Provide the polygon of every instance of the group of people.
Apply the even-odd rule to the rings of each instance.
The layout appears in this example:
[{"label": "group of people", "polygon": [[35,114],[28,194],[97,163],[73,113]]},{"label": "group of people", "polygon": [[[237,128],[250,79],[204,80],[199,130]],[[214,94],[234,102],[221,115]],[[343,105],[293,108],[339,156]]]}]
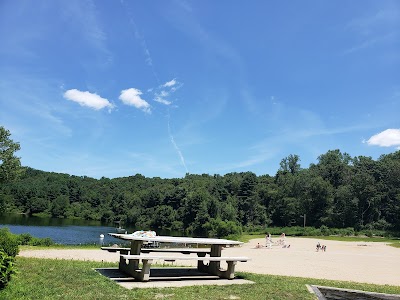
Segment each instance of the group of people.
[{"label": "group of people", "polygon": [[[272,245],[278,245],[283,247],[281,248],[290,248],[290,244],[287,244],[286,241],[286,237],[285,233],[282,233],[276,243],[275,244],[272,240],[271,234],[268,232],[265,237],[266,241],[266,243],[265,247],[269,249],[272,249]],[[321,252],[326,252],[326,245],[321,245],[319,241],[316,246],[316,250],[318,253],[321,249]],[[256,248],[263,248],[264,246],[259,243],[257,243]]]},{"label": "group of people", "polygon": [[[287,246],[285,233],[281,233],[280,237],[276,243],[275,244],[272,240],[271,234],[268,232],[265,237],[266,241],[266,243],[265,247],[269,249],[272,249],[272,245],[278,245],[283,247],[281,248],[290,248],[290,244],[288,245]],[[256,248],[260,248],[264,247],[259,242],[256,246]]]},{"label": "group of people", "polygon": [[321,245],[319,241],[316,246],[316,250],[318,253],[320,249],[323,253],[324,252],[326,251],[326,245]]}]

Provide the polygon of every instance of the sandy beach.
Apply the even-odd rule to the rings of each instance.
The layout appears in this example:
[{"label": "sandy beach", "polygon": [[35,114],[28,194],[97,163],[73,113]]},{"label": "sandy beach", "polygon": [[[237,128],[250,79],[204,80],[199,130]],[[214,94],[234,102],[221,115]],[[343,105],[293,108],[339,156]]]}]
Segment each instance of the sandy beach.
[{"label": "sandy beach", "polygon": [[[271,250],[264,247],[256,248],[257,243],[265,245],[265,239],[255,239],[239,247],[225,248],[222,256],[248,256],[252,261],[237,264],[236,270],[241,271],[262,274],[268,274],[327,279],[359,282],[363,283],[386,284],[400,286],[400,249],[389,246],[385,243],[373,242],[347,242],[329,241],[306,238],[295,238],[287,237],[287,244],[290,244],[290,248],[283,248],[279,246],[273,246]],[[118,254],[100,250],[71,250],[21,250],[19,256],[28,257],[60,259],[85,260],[116,262],[120,259]],[[316,251],[316,245],[318,241],[326,246],[326,252]],[[176,261],[178,265],[188,265],[190,261]]]}]

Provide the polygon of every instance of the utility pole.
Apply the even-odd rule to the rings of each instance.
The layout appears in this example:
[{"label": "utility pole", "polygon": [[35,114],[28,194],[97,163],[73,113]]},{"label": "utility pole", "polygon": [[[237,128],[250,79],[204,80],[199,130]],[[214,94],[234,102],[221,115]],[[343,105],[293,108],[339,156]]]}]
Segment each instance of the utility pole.
[{"label": "utility pole", "polygon": [[303,226],[305,229],[306,223],[306,214],[305,214],[300,217],[303,217]]}]

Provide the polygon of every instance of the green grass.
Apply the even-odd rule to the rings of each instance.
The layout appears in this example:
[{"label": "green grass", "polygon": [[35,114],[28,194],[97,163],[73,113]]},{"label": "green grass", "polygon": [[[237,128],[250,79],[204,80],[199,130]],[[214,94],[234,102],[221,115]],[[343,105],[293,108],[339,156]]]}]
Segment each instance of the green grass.
[{"label": "green grass", "polygon": [[100,249],[101,246],[97,244],[77,245],[69,245],[53,244],[55,245],[45,246],[40,246],[20,245],[19,247],[20,251],[23,250],[37,250],[56,249]]},{"label": "green grass", "polygon": [[186,299],[190,300],[207,299],[292,299],[300,300],[305,299],[315,299],[315,296],[307,291],[305,284],[312,284],[396,294],[400,294],[400,286],[385,286],[334,281],[270,275],[260,275],[245,273],[236,274],[256,284],[244,285],[212,286],[201,286],[174,288],[153,289],[125,289],[93,270],[94,268],[115,267],[115,263],[90,262],[63,260],[40,259],[17,257],[18,274],[14,276],[7,288],[0,292],[0,299],[8,300],[47,299],[82,299],[86,300],[115,299],[164,299],[179,300]]}]

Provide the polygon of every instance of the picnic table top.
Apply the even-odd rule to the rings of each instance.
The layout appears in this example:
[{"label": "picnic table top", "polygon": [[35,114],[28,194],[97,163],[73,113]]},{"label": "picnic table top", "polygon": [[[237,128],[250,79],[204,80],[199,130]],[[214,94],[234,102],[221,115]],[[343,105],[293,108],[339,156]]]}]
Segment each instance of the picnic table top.
[{"label": "picnic table top", "polygon": [[125,234],[109,233],[109,235],[123,240],[132,241],[149,241],[171,243],[197,244],[212,245],[239,245],[243,244],[243,242],[231,240],[224,239],[210,238],[202,238],[184,237],[164,236],[146,237],[136,236],[129,234]]}]

